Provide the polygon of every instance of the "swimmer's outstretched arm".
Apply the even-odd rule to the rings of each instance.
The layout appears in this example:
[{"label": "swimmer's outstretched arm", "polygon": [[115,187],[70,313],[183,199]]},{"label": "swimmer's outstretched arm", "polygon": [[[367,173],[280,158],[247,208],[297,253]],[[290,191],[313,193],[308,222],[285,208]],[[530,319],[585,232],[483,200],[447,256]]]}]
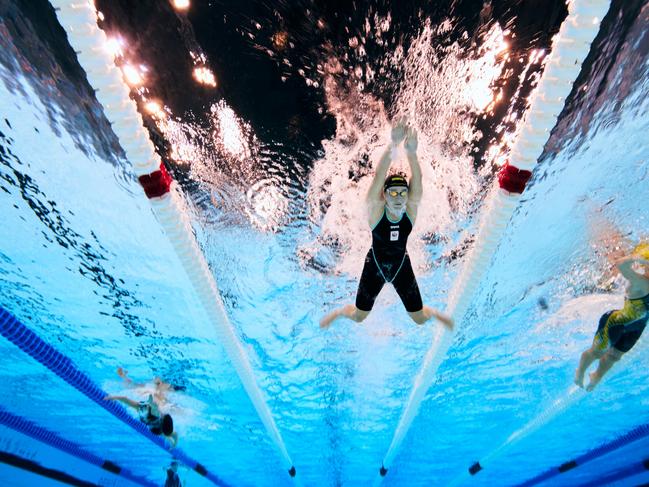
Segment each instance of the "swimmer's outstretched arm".
[{"label": "swimmer's outstretched arm", "polygon": [[381,193],[386,176],[392,160],[392,149],[390,145],[385,151],[380,160],[375,173],[373,180],[366,196],[366,201],[369,203],[381,203]]},{"label": "swimmer's outstretched arm", "polygon": [[417,157],[418,139],[416,130],[413,128],[407,128],[404,145],[411,173],[410,178],[407,207],[407,211],[409,216],[413,222],[416,217],[418,205],[421,201],[423,194],[422,174],[420,164]]},{"label": "swimmer's outstretched arm", "polygon": [[378,204],[383,205],[382,195],[384,183],[390,166],[392,162],[392,151],[403,139],[405,135],[405,126],[402,124],[397,124],[392,128],[391,135],[391,145],[387,147],[378,163],[375,174],[370,187],[366,196],[366,201],[370,204]]},{"label": "swimmer's outstretched arm", "polygon": [[649,261],[640,257],[629,255],[631,256],[626,256],[616,261],[616,265],[621,274],[627,279],[630,280],[641,278],[642,279],[648,279],[649,277],[644,275],[640,274],[633,270],[632,265],[635,263],[643,264],[644,265],[649,266]]},{"label": "swimmer's outstretched arm", "polygon": [[127,370],[121,367],[118,367],[116,372],[123,380],[126,386],[133,388],[144,387],[145,385],[146,384],[138,383],[134,382],[129,376]]},{"label": "swimmer's outstretched arm", "polygon": [[120,402],[135,409],[139,409],[139,403],[131,399],[124,396],[107,396],[103,399],[106,400],[111,400]]}]

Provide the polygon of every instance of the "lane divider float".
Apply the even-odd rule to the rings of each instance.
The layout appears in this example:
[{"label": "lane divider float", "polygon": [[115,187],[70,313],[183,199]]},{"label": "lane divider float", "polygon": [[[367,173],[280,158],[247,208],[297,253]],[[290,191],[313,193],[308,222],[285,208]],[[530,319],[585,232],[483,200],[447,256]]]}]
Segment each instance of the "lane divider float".
[{"label": "lane divider float", "polygon": [[[629,466],[617,470],[612,473],[605,476],[599,477],[595,480],[580,484],[579,487],[600,487],[604,485],[620,484],[624,485],[625,483],[621,481],[634,476],[640,475],[649,471],[649,457],[645,457],[644,459],[634,463]],[[629,482],[625,485],[639,485],[646,486],[646,483],[641,484],[637,484]]]},{"label": "lane divider float", "polygon": [[122,77],[121,71],[115,66],[113,55],[109,52],[107,35],[97,26],[97,13],[93,4],[88,0],[49,0],[55,9],[59,21],[65,30],[69,40],[104,112],[148,198],[154,213],[183,267],[217,335],[237,373],[271,440],[282,458],[290,476],[294,478],[296,471],[265,398],[255,379],[253,369],[233,326],[226,313],[217,285],[194,235],[191,225],[183,208],[183,202],[160,158],[156,153],[135,103],[129,96],[130,92]]}]

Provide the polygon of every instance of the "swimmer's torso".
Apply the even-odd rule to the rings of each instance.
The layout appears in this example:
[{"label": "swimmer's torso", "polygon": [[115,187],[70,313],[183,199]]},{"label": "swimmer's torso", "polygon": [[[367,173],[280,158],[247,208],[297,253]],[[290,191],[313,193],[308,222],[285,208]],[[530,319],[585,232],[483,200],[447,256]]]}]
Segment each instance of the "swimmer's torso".
[{"label": "swimmer's torso", "polygon": [[405,212],[399,221],[394,222],[389,219],[385,210],[378,222],[372,230],[372,249],[379,263],[383,260],[402,259],[406,251],[407,241],[408,237],[411,232],[413,227],[410,219]]},{"label": "swimmer's torso", "polygon": [[601,317],[597,332],[595,336],[593,345],[597,350],[604,351],[612,347],[623,353],[628,352],[635,344],[642,334],[646,325],[649,315],[649,294],[640,298],[635,299],[625,298],[624,304],[621,309],[607,312]]},{"label": "swimmer's torso", "polygon": [[633,299],[626,297],[622,309],[613,311],[609,319],[609,326],[622,325],[627,329],[632,329],[634,325],[640,326],[644,326],[649,316],[649,294],[642,297]]},{"label": "swimmer's torso", "polygon": [[148,402],[143,401],[139,403],[138,412],[139,417],[142,422],[150,426],[157,426],[160,422],[160,415],[156,413]]}]

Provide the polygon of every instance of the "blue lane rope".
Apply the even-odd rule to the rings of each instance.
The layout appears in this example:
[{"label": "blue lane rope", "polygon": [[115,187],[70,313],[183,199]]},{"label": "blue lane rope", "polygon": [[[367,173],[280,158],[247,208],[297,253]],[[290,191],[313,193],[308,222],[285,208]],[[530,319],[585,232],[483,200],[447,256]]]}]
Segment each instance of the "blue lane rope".
[{"label": "blue lane rope", "polygon": [[87,451],[77,444],[62,438],[55,433],[43,428],[28,420],[20,416],[14,415],[0,406],[0,424],[19,432],[34,439],[78,458],[86,462],[99,467],[114,474],[125,478],[140,485],[150,487],[154,487],[158,485],[143,477],[136,475],[129,470],[122,467],[108,460],[105,460]]},{"label": "blue lane rope", "polygon": [[649,424],[644,424],[637,427],[612,441],[601,445],[581,455],[570,461],[564,463],[558,467],[554,467],[520,484],[519,487],[528,487],[551,478],[580,466],[590,461],[600,457],[640,439],[649,436]]},{"label": "blue lane rope", "polygon": [[[582,484],[583,487],[597,487],[611,483],[616,483],[629,477],[646,473],[649,469],[649,458],[646,458],[630,466],[618,470],[606,476],[598,478],[595,480]],[[644,483],[643,486],[648,485]],[[633,485],[639,485],[638,483]]]},{"label": "blue lane rope", "polygon": [[179,449],[171,449],[162,438],[153,435],[145,425],[131,416],[124,407],[113,401],[105,401],[104,399],[108,394],[92,382],[90,378],[76,368],[73,362],[67,357],[56,350],[23,324],[7,310],[0,306],[0,334],[10,341],[101,407],[161,448],[172,453],[173,457],[180,461],[201,475],[207,478],[217,485],[225,487],[230,487],[223,480]]},{"label": "blue lane rope", "polygon": [[558,415],[584,397],[586,393],[582,388],[572,385],[569,389],[556,400],[545,410],[522,427],[513,433],[502,443],[479,461],[474,462],[468,469],[454,479],[449,485],[449,487],[454,487],[468,480],[471,476],[475,476],[491,463],[494,459],[503,454],[524,438],[525,438],[545,425]]}]

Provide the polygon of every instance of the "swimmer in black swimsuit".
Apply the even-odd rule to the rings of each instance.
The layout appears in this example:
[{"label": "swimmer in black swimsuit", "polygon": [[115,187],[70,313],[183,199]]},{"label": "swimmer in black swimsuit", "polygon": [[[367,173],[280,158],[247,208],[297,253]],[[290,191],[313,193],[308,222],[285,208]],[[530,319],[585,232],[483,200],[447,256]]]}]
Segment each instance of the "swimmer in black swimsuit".
[{"label": "swimmer in black swimsuit", "polygon": [[138,402],[124,396],[106,396],[103,400],[112,400],[120,402],[131,407],[137,411],[140,421],[144,423],[154,435],[163,435],[170,443],[173,448],[178,444],[178,436],[173,427],[173,418],[168,414],[162,414],[158,408],[158,406],[153,399],[152,395],[150,395],[146,401]]},{"label": "swimmer in black swimsuit", "polygon": [[[422,324],[434,317],[450,329],[454,328],[452,320],[438,311],[423,305],[421,296],[406,248],[408,237],[413,227],[423,192],[421,171],[416,153],[418,144],[416,132],[402,125],[396,125],[392,130],[392,143],[381,158],[366,198],[369,211],[369,224],[372,231],[372,246],[367,254],[359,285],[355,304],[349,304],[331,312],[320,321],[320,328],[328,328],[333,321],[341,317],[345,317],[360,323],[368,316],[378,295],[385,283],[392,284],[400,297],[410,317],[418,324]],[[386,177],[397,146],[403,139],[411,172],[411,180],[409,185],[405,176],[397,174]]]},{"label": "swimmer in black swimsuit", "polygon": [[[592,391],[611,367],[627,352],[633,347],[643,332],[649,317],[649,243],[642,243],[633,250],[632,254],[617,261],[617,268],[629,282],[623,307],[619,310],[607,311],[600,319],[598,328],[591,347],[582,353],[579,365],[575,373],[575,382],[578,386],[583,387],[584,376],[587,369],[594,361],[599,359],[599,364],[596,370],[590,374],[590,382],[586,388],[587,391]],[[634,265],[643,272],[642,274],[633,269]]]},{"label": "swimmer in black swimsuit", "polygon": [[183,484],[178,473],[178,461],[172,461],[170,465],[166,470],[166,478],[165,482],[164,487],[183,487]]}]

